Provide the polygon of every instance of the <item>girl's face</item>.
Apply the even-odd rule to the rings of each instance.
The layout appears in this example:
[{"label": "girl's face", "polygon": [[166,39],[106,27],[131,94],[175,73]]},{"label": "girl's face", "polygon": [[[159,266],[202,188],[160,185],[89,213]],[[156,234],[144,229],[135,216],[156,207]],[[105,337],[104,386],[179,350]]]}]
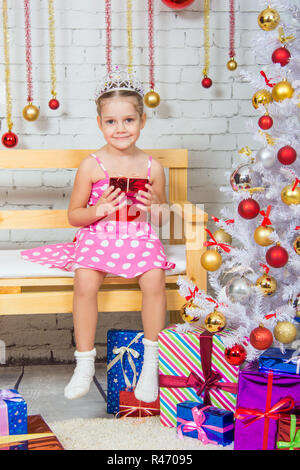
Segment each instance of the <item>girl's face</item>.
[{"label": "girl's face", "polygon": [[101,111],[101,116],[97,117],[99,127],[102,132],[107,143],[117,149],[125,151],[134,145],[138,139],[142,128],[145,126],[146,116],[145,112],[141,118],[135,107],[136,101],[136,97],[112,97],[114,98],[104,100]]}]

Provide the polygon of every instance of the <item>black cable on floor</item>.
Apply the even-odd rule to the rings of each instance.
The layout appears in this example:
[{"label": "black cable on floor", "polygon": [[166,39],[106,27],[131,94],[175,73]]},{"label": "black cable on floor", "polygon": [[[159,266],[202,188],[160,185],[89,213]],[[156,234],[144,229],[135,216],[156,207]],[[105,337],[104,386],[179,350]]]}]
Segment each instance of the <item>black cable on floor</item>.
[{"label": "black cable on floor", "polygon": [[22,379],[24,375],[24,364],[22,367],[22,371],[18,379],[17,380],[17,381],[13,388],[18,391],[18,388]]},{"label": "black cable on floor", "polygon": [[94,374],[93,380],[98,390],[102,396],[105,402],[107,402],[107,396],[103,389],[101,385],[98,381],[95,375]]}]

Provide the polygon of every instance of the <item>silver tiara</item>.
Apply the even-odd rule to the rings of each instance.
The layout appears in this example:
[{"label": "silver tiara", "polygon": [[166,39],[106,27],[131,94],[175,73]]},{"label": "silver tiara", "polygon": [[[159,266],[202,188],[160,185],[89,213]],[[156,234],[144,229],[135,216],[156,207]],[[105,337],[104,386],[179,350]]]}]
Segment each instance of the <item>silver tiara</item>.
[{"label": "silver tiara", "polygon": [[115,70],[105,75],[97,85],[95,92],[95,101],[97,101],[99,97],[108,92],[118,90],[125,90],[132,91],[137,93],[143,97],[144,95],[144,90],[142,84],[136,77],[135,71],[129,74],[127,71],[118,70],[120,69],[116,65]]}]

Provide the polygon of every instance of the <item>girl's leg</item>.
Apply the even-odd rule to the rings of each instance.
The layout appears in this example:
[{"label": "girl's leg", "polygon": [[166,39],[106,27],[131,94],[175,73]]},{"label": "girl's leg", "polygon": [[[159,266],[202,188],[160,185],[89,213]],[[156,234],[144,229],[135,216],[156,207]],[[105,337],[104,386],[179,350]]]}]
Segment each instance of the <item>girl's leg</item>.
[{"label": "girl's leg", "polygon": [[99,288],[103,281],[106,273],[101,272],[90,269],[78,268],[75,272],[74,285],[73,308],[73,316],[75,339],[77,351],[75,351],[76,367],[73,375],[69,383],[65,388],[65,397],[71,399],[79,398],[88,392],[95,372],[95,368],[94,364],[96,353],[94,346],[95,335],[98,317],[98,310],[97,295]]},{"label": "girl's leg", "polygon": [[136,399],[146,402],[151,402],[156,400],[158,393],[158,333],[165,327],[166,313],[165,274],[164,270],[160,269],[154,269],[145,273],[139,277],[139,283],[143,294],[142,307],[142,318],[144,333],[144,361],[142,370],[135,392]]}]

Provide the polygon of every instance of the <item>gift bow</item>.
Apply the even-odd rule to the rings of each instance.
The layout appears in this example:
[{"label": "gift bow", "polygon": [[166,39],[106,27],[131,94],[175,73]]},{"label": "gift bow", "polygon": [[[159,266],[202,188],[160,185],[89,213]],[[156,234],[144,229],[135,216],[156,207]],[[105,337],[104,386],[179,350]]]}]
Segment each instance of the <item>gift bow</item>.
[{"label": "gift bow", "polygon": [[9,434],[9,427],[8,416],[7,405],[5,401],[6,400],[8,400],[16,402],[21,402],[24,400],[23,399],[19,393],[11,390],[4,389],[0,389],[0,436],[5,436]]},{"label": "gift bow", "polygon": [[[264,418],[269,418],[277,420],[279,416],[279,412],[285,412],[289,411],[293,409],[295,405],[294,399],[287,397],[280,400],[268,410],[264,412],[259,411],[259,410],[240,407],[236,409],[235,414],[235,418],[242,420],[245,426],[252,424],[258,420]],[[247,419],[247,416],[251,417]]]},{"label": "gift bow", "polygon": [[215,444],[219,444],[215,441],[208,439],[207,435],[203,427],[205,427],[209,429],[222,431],[222,429],[209,425],[205,425],[204,422],[206,418],[203,411],[211,407],[210,406],[206,406],[202,408],[193,407],[191,411],[192,411],[193,421],[185,420],[181,418],[177,418],[177,420],[180,424],[177,429],[178,437],[183,440],[183,432],[188,432],[197,431],[198,435],[198,439],[205,445],[210,443]]},{"label": "gift bow", "polygon": [[223,243],[218,243],[210,231],[206,228],[205,230],[209,235],[211,237],[212,241],[205,241],[203,244],[203,246],[213,246],[215,245],[219,247],[225,251],[225,252],[229,253],[231,249],[230,245]]},{"label": "gift bow", "polygon": [[277,448],[280,449],[287,448],[290,450],[294,450],[295,447],[300,449],[300,428],[296,433],[296,417],[295,415],[291,415],[290,432],[290,442],[281,441],[277,441]]},{"label": "gift bow", "polygon": [[296,374],[299,374],[300,370],[300,355],[297,355],[293,356],[289,359],[285,359],[284,361],[285,363],[289,363],[291,362],[295,364],[296,364]]},{"label": "gift bow", "polygon": [[262,215],[264,218],[261,224],[261,226],[272,225],[271,221],[270,221],[269,217],[271,210],[272,206],[270,204],[267,208],[266,212],[262,210],[263,211],[259,211],[260,215]]},{"label": "gift bow", "polygon": [[[136,369],[134,361],[132,355],[135,359],[139,357],[139,352],[132,348],[130,346],[138,340],[143,334],[143,332],[139,332],[135,337],[127,346],[122,346],[119,348],[113,348],[113,352],[117,356],[107,365],[107,372],[120,360],[121,364],[123,375],[127,388],[135,387],[136,383],[137,375]],[[123,362],[123,358],[125,353],[127,353],[129,365],[130,365],[133,372],[133,380],[131,384],[129,380],[124,369]]]}]

